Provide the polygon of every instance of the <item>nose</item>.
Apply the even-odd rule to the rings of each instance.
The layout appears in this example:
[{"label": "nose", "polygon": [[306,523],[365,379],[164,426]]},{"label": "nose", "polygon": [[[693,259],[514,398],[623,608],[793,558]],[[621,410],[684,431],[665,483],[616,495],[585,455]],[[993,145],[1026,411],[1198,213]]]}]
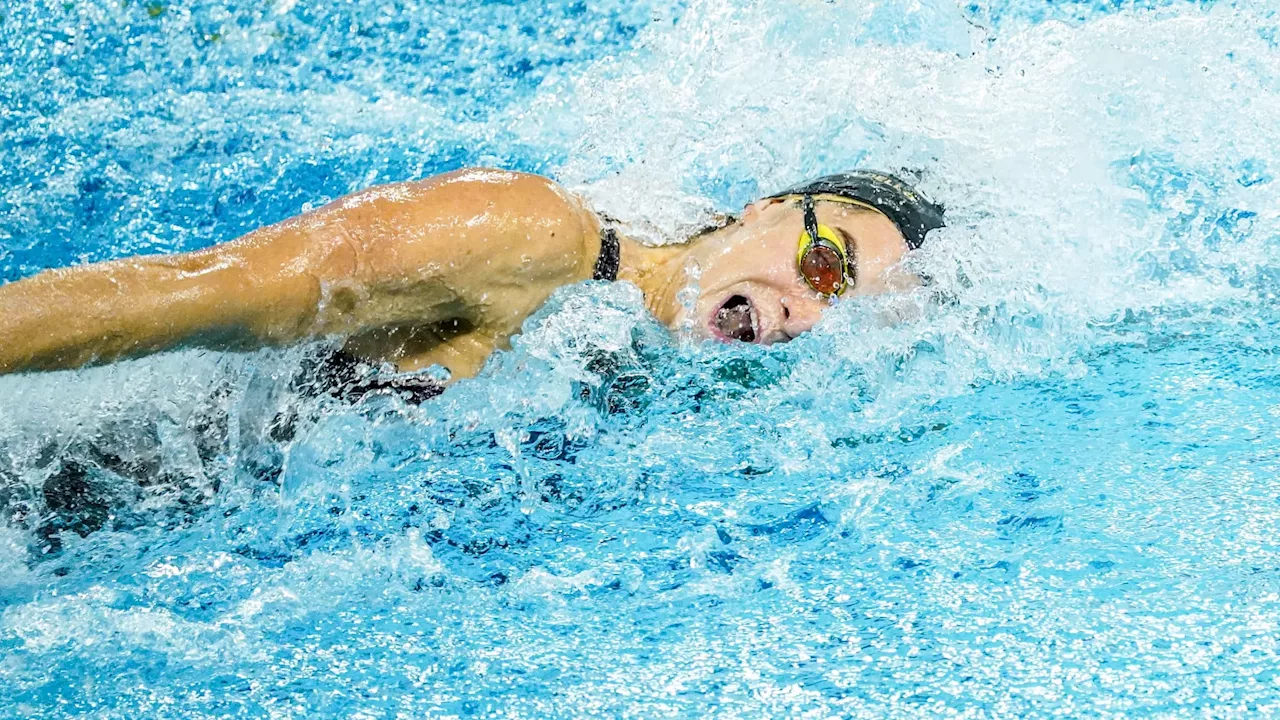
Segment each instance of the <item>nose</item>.
[{"label": "nose", "polygon": [[783,330],[790,338],[794,338],[812,328],[820,319],[824,310],[830,305],[824,299],[793,295],[786,295],[781,298],[783,319]]}]

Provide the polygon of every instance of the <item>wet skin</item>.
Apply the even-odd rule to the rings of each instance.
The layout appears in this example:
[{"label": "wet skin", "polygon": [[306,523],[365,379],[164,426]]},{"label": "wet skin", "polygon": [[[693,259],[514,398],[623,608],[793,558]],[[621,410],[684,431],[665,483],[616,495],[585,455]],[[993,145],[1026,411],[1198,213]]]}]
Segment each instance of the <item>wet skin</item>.
[{"label": "wet skin", "polygon": [[[797,269],[796,257],[799,237],[803,231],[803,215],[795,199],[771,199],[749,205],[738,221],[688,247],[686,262],[695,262],[703,269],[697,285],[700,291],[690,319],[678,310],[671,323],[691,326],[695,333],[707,337],[750,341],[765,344],[788,341],[811,329],[833,301],[810,288]],[[843,298],[909,289],[919,283],[915,276],[901,269],[900,262],[909,249],[899,230],[887,217],[873,210],[819,199],[816,206],[818,221],[839,233],[855,259],[856,282],[839,296]],[[726,310],[747,322],[725,325]]]},{"label": "wet skin", "polygon": [[[285,345],[317,337],[341,337],[348,352],[408,371],[434,365],[447,367],[453,379],[474,375],[494,350],[507,347],[522,323],[556,288],[589,278],[600,249],[600,221],[578,199],[544,177],[502,171],[473,169],[367,190],[232,241],[191,253],[142,257],[47,271],[0,287],[0,372],[66,369],[185,347],[242,350]],[[811,328],[831,302],[808,287],[796,267],[797,242],[804,222],[796,201],[776,198],[750,204],[737,221],[680,246],[647,247],[622,236],[619,279],[637,284],[654,315],[673,328],[690,328],[698,337],[784,343]],[[878,211],[818,200],[818,220],[842,233],[857,256],[857,282],[844,297],[910,288],[917,280],[898,266],[908,247],[895,226]],[[676,297],[695,277],[699,293],[690,311]]]}]

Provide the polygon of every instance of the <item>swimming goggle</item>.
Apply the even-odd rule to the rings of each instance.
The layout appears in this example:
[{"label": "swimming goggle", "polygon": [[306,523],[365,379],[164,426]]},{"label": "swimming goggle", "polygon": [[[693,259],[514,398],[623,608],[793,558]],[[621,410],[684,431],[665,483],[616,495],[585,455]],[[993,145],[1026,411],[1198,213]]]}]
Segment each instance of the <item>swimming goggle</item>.
[{"label": "swimming goggle", "polygon": [[[797,267],[802,277],[813,290],[827,297],[835,297],[856,284],[856,265],[852,247],[848,247],[838,233],[830,227],[817,223],[814,196],[806,194],[799,197],[804,214],[804,230],[800,236],[797,254]],[[823,200],[876,209],[864,203],[844,198],[824,198]]]}]

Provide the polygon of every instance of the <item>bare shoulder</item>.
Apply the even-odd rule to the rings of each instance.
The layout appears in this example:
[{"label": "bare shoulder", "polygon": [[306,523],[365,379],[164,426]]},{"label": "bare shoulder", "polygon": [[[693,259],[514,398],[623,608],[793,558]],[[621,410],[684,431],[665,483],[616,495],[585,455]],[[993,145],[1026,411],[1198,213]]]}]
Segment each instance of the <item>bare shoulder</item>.
[{"label": "bare shoulder", "polygon": [[456,264],[482,260],[489,267],[512,265],[525,280],[552,275],[574,280],[598,251],[599,222],[579,199],[548,178],[532,174],[474,167],[415,181],[377,187],[340,199],[326,208],[339,211],[351,237],[357,242],[357,252],[375,266],[382,260],[406,261],[451,258]]},{"label": "bare shoulder", "polygon": [[473,168],[450,173],[427,180],[423,184],[433,189],[433,202],[441,202],[471,219],[490,218],[497,220],[496,224],[484,223],[496,231],[507,228],[512,232],[493,232],[494,239],[502,242],[504,250],[539,256],[544,260],[580,260],[585,253],[593,262],[598,249],[599,222],[578,198],[550,179],[539,175],[481,168]]},{"label": "bare shoulder", "polygon": [[456,321],[502,338],[519,329],[520,323],[558,287],[589,278],[599,250],[599,223],[582,202],[549,179],[535,175],[488,169],[465,169],[421,180],[374,187],[338,200],[318,210],[288,221],[297,225],[297,235],[337,237],[351,249],[354,269],[343,281],[328,286],[326,292],[343,301],[325,303],[327,310],[318,324],[328,331],[353,334],[382,329]]},{"label": "bare shoulder", "polygon": [[467,168],[439,175],[409,184],[422,191],[430,192],[450,201],[460,203],[472,210],[490,209],[501,204],[507,210],[553,218],[575,214],[582,206],[579,200],[551,179],[540,175],[488,168]]}]

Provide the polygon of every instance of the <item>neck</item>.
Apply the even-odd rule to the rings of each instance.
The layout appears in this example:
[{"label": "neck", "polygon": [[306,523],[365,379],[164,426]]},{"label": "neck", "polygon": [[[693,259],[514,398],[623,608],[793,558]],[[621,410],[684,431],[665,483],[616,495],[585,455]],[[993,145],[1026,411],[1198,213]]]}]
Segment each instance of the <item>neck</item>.
[{"label": "neck", "polygon": [[618,279],[634,283],[643,293],[647,309],[659,320],[669,326],[674,322],[679,310],[677,294],[687,283],[685,266],[696,241],[676,245],[655,247],[647,246],[619,234],[621,260]]}]

